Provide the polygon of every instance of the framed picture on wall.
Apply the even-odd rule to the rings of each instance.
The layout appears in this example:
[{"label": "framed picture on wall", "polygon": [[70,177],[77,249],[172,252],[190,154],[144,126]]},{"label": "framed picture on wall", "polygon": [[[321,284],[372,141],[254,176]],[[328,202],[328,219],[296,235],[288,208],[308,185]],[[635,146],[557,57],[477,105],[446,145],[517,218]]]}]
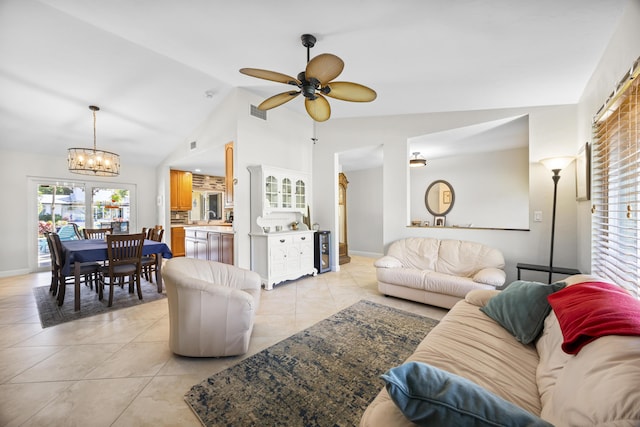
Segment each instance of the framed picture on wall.
[{"label": "framed picture on wall", "polygon": [[444,227],[445,225],[445,216],[435,216],[434,219],[434,226],[439,227]]},{"label": "framed picture on wall", "polygon": [[442,192],[443,200],[443,204],[450,204],[451,202],[451,191],[444,191]]},{"label": "framed picture on wall", "polygon": [[591,167],[590,144],[587,142],[579,151],[576,161],[576,200],[581,201],[590,200],[590,171]]}]

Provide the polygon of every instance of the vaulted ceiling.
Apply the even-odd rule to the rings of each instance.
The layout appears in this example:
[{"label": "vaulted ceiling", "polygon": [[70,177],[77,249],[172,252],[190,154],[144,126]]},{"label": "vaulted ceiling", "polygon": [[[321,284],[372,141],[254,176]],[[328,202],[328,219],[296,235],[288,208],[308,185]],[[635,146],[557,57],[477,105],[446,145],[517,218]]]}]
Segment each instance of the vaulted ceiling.
[{"label": "vaulted ceiling", "polygon": [[[63,156],[68,146],[91,146],[93,139],[90,104],[98,105],[98,148],[121,153],[123,162],[158,164],[195,129],[233,87],[243,87],[265,97],[287,90],[287,86],[245,76],[237,71],[243,67],[263,68],[295,76],[305,68],[306,54],[299,35],[311,32],[319,39],[310,56],[330,52],[344,59],[345,67],[339,80],[360,82],[378,91],[378,99],[366,104],[330,100],[333,120],[341,118],[577,103],[629,1],[623,0],[538,0],[529,2],[508,0],[366,0],[327,0],[313,5],[301,1],[215,0],[0,0],[0,150],[29,150]],[[297,108],[305,121],[301,98],[278,108]]]}]

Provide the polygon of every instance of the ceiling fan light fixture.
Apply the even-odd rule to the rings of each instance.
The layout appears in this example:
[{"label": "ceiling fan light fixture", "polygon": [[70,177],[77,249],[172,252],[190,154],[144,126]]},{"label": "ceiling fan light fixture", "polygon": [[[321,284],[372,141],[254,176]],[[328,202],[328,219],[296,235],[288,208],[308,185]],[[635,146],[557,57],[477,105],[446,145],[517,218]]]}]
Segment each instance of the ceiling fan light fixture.
[{"label": "ceiling fan light fixture", "polygon": [[375,91],[363,85],[350,82],[332,82],[343,71],[344,63],[339,57],[327,53],[321,54],[312,59],[310,57],[310,49],[316,44],[316,37],[310,34],[303,34],[301,38],[302,44],[307,50],[307,64],[305,70],[297,74],[297,78],[281,73],[267,70],[252,68],[241,68],[239,72],[249,76],[296,86],[299,90],[280,93],[266,99],[258,108],[263,111],[282,105],[301,93],[305,99],[305,108],[313,120],[319,122],[329,120],[331,110],[327,100],[323,95],[336,99],[353,102],[370,102],[376,99],[377,95]]},{"label": "ceiling fan light fixture", "polygon": [[409,166],[413,168],[426,166],[426,159],[420,156],[420,152],[414,152],[412,153],[413,157],[410,159]]},{"label": "ceiling fan light fixture", "polygon": [[98,106],[88,106],[93,113],[93,123],[94,141],[93,148],[68,148],[68,170],[72,173],[97,176],[118,176],[120,171],[120,164],[119,155],[115,153],[97,149],[96,144],[96,111],[100,111]]}]

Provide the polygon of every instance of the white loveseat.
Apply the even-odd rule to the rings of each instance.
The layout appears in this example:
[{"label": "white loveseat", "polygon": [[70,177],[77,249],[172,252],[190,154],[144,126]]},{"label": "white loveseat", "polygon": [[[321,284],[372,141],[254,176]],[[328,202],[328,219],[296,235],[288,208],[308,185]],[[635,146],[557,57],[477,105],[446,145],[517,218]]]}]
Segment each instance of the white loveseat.
[{"label": "white loveseat", "polygon": [[168,260],[162,270],[168,300],[170,323],[169,347],[174,353],[185,356],[198,357],[218,357],[245,354],[248,349],[256,312],[259,305],[261,286],[260,277],[257,273],[230,265],[211,261],[181,257]]},{"label": "white loveseat", "polygon": [[[563,332],[560,327],[562,312],[557,316],[554,307],[544,319],[542,331],[536,340],[526,345],[521,343],[509,332],[479,309],[501,291],[472,291],[449,312],[421,343],[407,361],[422,362],[469,380],[492,393],[557,427],[571,427],[598,426],[605,427],[640,426],[640,336],[607,335],[588,342],[574,355],[563,351]],[[417,425],[405,418],[384,387],[364,412],[360,423],[360,427],[408,427]],[[584,275],[577,275],[566,278],[567,289],[580,283],[599,279]],[[636,306],[634,315],[640,315],[640,310]],[[514,425],[508,422],[490,425]],[[589,314],[596,311],[591,307]]]},{"label": "white loveseat", "polygon": [[507,276],[503,270],[505,263],[503,254],[498,250],[479,243],[459,240],[443,240],[432,238],[405,238],[392,243],[385,256],[375,261],[376,271],[379,291],[386,295],[398,297],[445,308],[451,308],[454,304],[463,299],[468,292],[475,289],[494,289],[504,284]]}]

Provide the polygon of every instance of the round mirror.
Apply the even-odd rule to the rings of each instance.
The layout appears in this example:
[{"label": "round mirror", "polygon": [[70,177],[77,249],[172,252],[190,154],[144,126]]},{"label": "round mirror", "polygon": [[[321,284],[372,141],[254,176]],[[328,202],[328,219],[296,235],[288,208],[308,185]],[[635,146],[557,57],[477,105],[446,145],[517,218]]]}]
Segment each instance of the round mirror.
[{"label": "round mirror", "polygon": [[435,216],[446,215],[452,208],[454,203],[455,197],[454,191],[451,185],[447,182],[443,180],[436,180],[430,184],[425,193],[425,204],[428,211]]}]

